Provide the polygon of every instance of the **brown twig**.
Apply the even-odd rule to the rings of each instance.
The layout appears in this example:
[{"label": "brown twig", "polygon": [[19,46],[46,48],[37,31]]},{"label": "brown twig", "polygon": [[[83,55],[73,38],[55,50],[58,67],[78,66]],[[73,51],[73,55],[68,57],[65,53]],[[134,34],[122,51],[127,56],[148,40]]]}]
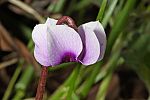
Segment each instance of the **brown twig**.
[{"label": "brown twig", "polygon": [[42,100],[45,89],[46,81],[48,71],[48,67],[42,66],[41,76],[40,77],[37,90],[36,96],[35,100]]}]

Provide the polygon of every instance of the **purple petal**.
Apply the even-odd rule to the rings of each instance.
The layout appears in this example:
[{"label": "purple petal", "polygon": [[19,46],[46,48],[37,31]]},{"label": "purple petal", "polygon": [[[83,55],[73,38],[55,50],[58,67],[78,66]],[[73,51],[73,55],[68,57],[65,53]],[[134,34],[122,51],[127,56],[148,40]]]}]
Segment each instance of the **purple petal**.
[{"label": "purple petal", "polygon": [[106,41],[107,43],[106,39],[106,35],[103,27],[99,21],[94,21],[96,22],[90,22],[83,25],[83,26],[88,27],[95,33],[97,37],[100,44],[100,54],[98,60],[99,60],[103,59],[106,47]]},{"label": "purple petal", "polygon": [[91,28],[87,26],[83,25],[82,25],[80,26],[79,26],[78,30],[81,37],[82,41],[84,45],[84,49],[83,50],[82,55],[80,55],[80,60],[82,64],[87,65],[93,64],[96,63],[99,57],[100,53],[100,47],[99,42],[95,34]]},{"label": "purple petal", "polygon": [[47,43],[48,43],[47,34],[48,34],[47,29],[47,25],[45,24],[38,24],[40,25],[36,25],[33,30],[32,33],[32,37],[35,44],[35,48],[34,53],[35,58],[41,65],[46,66],[50,66],[50,61],[49,63],[50,57],[48,54],[49,54]]},{"label": "purple petal", "polygon": [[82,50],[83,46],[82,48],[82,42],[80,37],[78,33],[73,29],[65,25],[55,25],[57,26],[52,26],[48,28],[48,48],[50,52],[49,51],[50,59],[51,60],[49,60],[52,66],[57,65],[63,62],[64,58],[67,59],[69,59],[67,58],[71,56],[76,59],[68,58],[71,60],[69,61],[76,60],[77,60],[77,58],[80,54]]},{"label": "purple petal", "polygon": [[52,27],[52,25],[56,25],[56,24],[58,20],[53,19],[51,18],[47,18],[46,23],[50,28],[50,24]]}]

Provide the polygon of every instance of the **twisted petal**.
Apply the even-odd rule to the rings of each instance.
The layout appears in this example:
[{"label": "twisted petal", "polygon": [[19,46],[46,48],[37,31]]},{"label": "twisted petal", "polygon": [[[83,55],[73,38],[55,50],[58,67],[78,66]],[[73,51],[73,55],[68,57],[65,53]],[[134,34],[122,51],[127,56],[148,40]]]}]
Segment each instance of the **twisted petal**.
[{"label": "twisted petal", "polygon": [[[81,26],[87,27],[93,32],[94,32],[100,44],[100,54],[98,60],[99,60],[103,59],[106,47],[106,35],[104,30],[103,27],[99,21],[94,21],[96,22],[90,22],[83,25]],[[90,34],[92,34],[91,32]],[[94,43],[93,45],[95,45]]]},{"label": "twisted petal", "polygon": [[40,25],[36,25],[34,28],[32,32],[32,37],[35,44],[35,48],[34,53],[35,58],[41,65],[45,66],[49,66],[50,64],[49,59],[50,61],[50,56],[48,55],[49,53],[47,43],[48,42],[47,35],[48,34],[47,29],[47,25],[45,24],[38,24]]},{"label": "twisted petal", "polygon": [[48,41],[48,51],[50,51],[48,55],[50,56],[49,62],[50,62],[52,66],[62,63],[64,57],[68,55],[69,52],[69,56],[71,56],[75,58],[76,61],[77,59],[77,58],[80,54],[82,50],[83,46],[82,48],[82,42],[80,37],[78,33],[73,29],[65,25],[58,25],[54,26],[48,27],[48,37],[47,35]]},{"label": "twisted petal", "polygon": [[47,26],[51,27],[53,24],[53,26],[56,25],[57,21],[57,20],[51,18],[47,18],[46,22]]},{"label": "twisted petal", "polygon": [[78,31],[81,37],[82,41],[84,45],[84,48],[82,52],[82,55],[80,55],[80,60],[82,64],[87,65],[93,64],[96,63],[99,57],[100,53],[100,47],[99,42],[95,34],[91,28],[89,26],[85,25],[81,25],[80,27],[79,25]]}]

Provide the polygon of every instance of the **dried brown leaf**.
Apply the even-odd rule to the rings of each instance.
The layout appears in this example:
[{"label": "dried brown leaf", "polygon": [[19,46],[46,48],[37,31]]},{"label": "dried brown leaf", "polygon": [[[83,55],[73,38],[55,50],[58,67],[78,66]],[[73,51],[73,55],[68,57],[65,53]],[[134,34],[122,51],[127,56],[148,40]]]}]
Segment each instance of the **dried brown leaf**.
[{"label": "dried brown leaf", "polygon": [[4,40],[1,32],[0,33],[0,50],[3,51],[13,51],[10,45]]},{"label": "dried brown leaf", "polygon": [[2,25],[1,23],[0,26],[0,48],[6,50],[4,49],[8,50],[7,49],[11,50],[15,50],[17,48],[12,38],[9,33]]}]

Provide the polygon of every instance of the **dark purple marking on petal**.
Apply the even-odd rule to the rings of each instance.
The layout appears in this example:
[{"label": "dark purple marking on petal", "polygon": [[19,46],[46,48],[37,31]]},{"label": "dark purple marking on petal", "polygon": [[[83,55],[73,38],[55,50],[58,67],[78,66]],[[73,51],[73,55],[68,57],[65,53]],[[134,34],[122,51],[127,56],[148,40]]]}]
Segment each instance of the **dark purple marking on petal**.
[{"label": "dark purple marking on petal", "polygon": [[76,57],[77,56],[73,53],[71,52],[67,52],[63,54],[65,55],[62,56],[62,60],[61,63],[72,62],[77,62]]}]

